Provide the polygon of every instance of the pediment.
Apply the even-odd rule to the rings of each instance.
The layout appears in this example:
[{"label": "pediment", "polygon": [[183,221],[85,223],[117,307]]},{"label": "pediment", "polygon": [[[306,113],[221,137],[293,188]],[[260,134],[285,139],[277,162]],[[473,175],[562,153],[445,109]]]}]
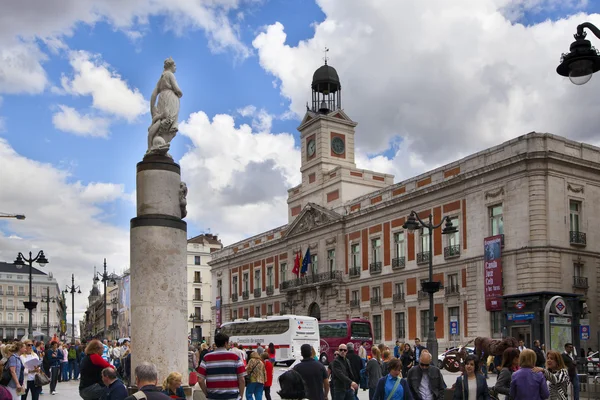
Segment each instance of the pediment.
[{"label": "pediment", "polygon": [[342,215],[313,203],[308,203],[292,223],[287,231],[285,236],[292,236],[310,231],[340,220],[342,219]]}]

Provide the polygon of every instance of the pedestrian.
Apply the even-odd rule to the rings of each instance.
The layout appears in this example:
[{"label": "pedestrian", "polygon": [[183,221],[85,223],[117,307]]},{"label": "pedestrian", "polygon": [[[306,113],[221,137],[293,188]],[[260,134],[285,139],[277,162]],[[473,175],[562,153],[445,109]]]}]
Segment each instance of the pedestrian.
[{"label": "pedestrian", "polygon": [[524,344],[524,341],[523,340],[519,340],[519,343],[518,350],[521,352],[526,349],[527,349]]},{"label": "pedestrian", "polygon": [[419,363],[420,359],[420,356],[423,350],[425,350],[425,347],[420,344],[420,338],[415,338],[415,344],[413,352],[414,355],[415,363]]},{"label": "pedestrian", "polygon": [[300,374],[306,385],[306,396],[312,400],[323,400],[327,398],[329,393],[329,385],[328,374],[323,364],[315,360],[312,354],[315,348],[308,344],[303,344],[300,349],[303,358],[297,365],[293,367],[293,370]]},{"label": "pedestrian", "polygon": [[102,356],[104,350],[103,345],[100,341],[96,339],[89,342],[85,350],[85,356],[82,361],[80,371],[79,393],[81,398],[85,400],[96,400],[101,398],[104,394],[106,390],[103,382],[102,373],[103,369],[112,367]]},{"label": "pedestrian", "polygon": [[396,340],[396,343],[394,349],[394,357],[400,359],[403,351],[403,347],[400,341],[401,340]]},{"label": "pedestrian", "polygon": [[63,344],[62,347],[62,357],[60,365],[61,369],[61,373],[62,381],[64,382],[69,381],[69,367],[68,352],[68,348],[67,344]]},{"label": "pedestrian", "polygon": [[121,352],[121,348],[116,341],[113,341],[112,351],[111,352],[111,356],[112,362],[116,370],[119,370],[120,366]]},{"label": "pedestrian", "polygon": [[266,400],[271,400],[270,390],[272,385],[273,375],[273,364],[270,360],[269,355],[270,354],[264,353],[260,356],[265,366],[266,375],[266,379],[264,385],[264,392]]},{"label": "pedestrian", "polygon": [[107,363],[110,363],[110,355],[108,343],[108,340],[105,339],[102,343],[103,344],[103,348],[102,357]]},{"label": "pedestrian", "polygon": [[358,353],[359,357],[364,361],[365,365],[367,361],[367,352],[366,345],[367,345],[366,341],[363,341],[358,349]]},{"label": "pedestrian", "polygon": [[68,378],[69,380],[74,379],[76,379],[75,373],[76,371],[76,366],[75,368],[77,355],[76,352],[76,348],[74,344],[72,344],[68,346],[67,356],[68,360]]},{"label": "pedestrian", "polygon": [[566,343],[564,346],[564,351],[562,354],[563,361],[568,371],[570,381],[572,385],[573,391],[573,400],[579,400],[579,391],[580,391],[578,375],[577,374],[577,365],[575,357],[573,353],[574,352],[573,343]]},{"label": "pedestrian", "polygon": [[[40,364],[34,368],[30,370],[26,366],[24,371],[26,384],[25,394],[21,398],[21,400],[26,400],[29,392],[31,394],[31,400],[38,400],[42,388],[35,385],[35,374],[41,372]],[[22,364],[25,365],[29,362],[35,362],[31,360],[39,361],[39,357],[33,350],[33,342],[28,339],[23,342],[26,347],[26,352],[20,356]]]},{"label": "pedestrian", "polygon": [[181,387],[182,381],[182,375],[177,372],[171,372],[163,382],[162,387],[162,392],[171,398],[185,400],[186,398],[183,388]]},{"label": "pedestrian", "polygon": [[218,398],[222,400],[237,400],[244,394],[246,370],[242,361],[237,355],[226,350],[229,342],[229,337],[223,333],[217,333],[214,339],[217,349],[214,351],[205,355],[198,369],[199,377],[199,384],[204,394],[209,398]]},{"label": "pedestrian", "polygon": [[551,350],[547,352],[546,367],[548,369],[539,367],[533,368],[533,372],[542,372],[548,383],[550,395],[550,400],[567,400],[568,388],[570,382],[567,368],[560,353]]},{"label": "pedestrian", "polygon": [[58,347],[58,342],[54,341],[51,344],[51,349],[46,352],[46,356],[50,372],[50,394],[56,394],[56,388],[58,381],[60,373],[60,364],[63,356],[61,351]]},{"label": "pedestrian", "polygon": [[136,400],[145,398],[148,400],[172,400],[166,394],[162,393],[158,387],[158,370],[155,365],[147,362],[145,362],[135,367],[135,383],[138,389],[139,387],[138,393],[140,392],[144,393],[144,397],[138,397],[135,394],[128,397],[124,400]]},{"label": "pedestrian", "polygon": [[390,361],[389,366],[390,371],[388,375],[384,376],[379,380],[374,394],[372,400],[412,400],[410,388],[409,390],[407,379],[401,377],[402,364],[400,360],[395,358]]},{"label": "pedestrian", "polygon": [[432,356],[427,350],[423,349],[420,355],[419,362],[409,370],[407,378],[411,396],[416,400],[444,400],[444,391],[446,386],[440,370],[435,366],[431,364],[432,360]]},{"label": "pedestrian", "polygon": [[[306,388],[305,383],[299,373],[292,369],[285,372],[279,377],[280,390],[278,394],[282,400],[308,400],[307,397],[308,394]],[[310,400],[314,400],[312,397]]]},{"label": "pedestrian", "polygon": [[405,345],[404,343],[404,349],[401,354],[400,358],[402,365],[402,376],[406,378],[408,376],[408,372],[410,368],[412,368],[414,360],[414,355],[411,348],[410,344],[406,343]]},{"label": "pedestrian", "polygon": [[275,363],[276,355],[276,350],[274,345],[271,341],[268,346],[268,352],[269,360],[273,363]]},{"label": "pedestrian", "polygon": [[11,394],[13,400],[20,400],[21,396],[25,391],[24,385],[24,367],[22,362],[20,356],[26,353],[26,347],[23,343],[18,341],[8,346],[8,351],[10,355],[7,362],[5,363],[4,368],[8,368],[10,373],[11,378],[6,387]]},{"label": "pedestrian", "polygon": [[356,391],[358,390],[358,385],[356,382],[360,377],[354,378],[350,364],[346,358],[346,356],[348,349],[346,344],[340,344],[337,351],[337,355],[330,366],[332,379],[331,380],[331,386],[333,389],[333,400],[354,400]]},{"label": "pedestrian", "polygon": [[80,343],[82,342],[77,341],[75,347],[76,357],[75,364],[74,379],[77,380],[79,379],[80,362],[85,355],[84,349],[86,347]]},{"label": "pedestrian", "polygon": [[536,367],[543,368],[545,367],[546,363],[545,355],[540,346],[540,341],[538,340],[534,340],[533,345],[533,351],[535,352],[536,356]]},{"label": "pedestrian", "polygon": [[500,369],[496,384],[493,389],[493,394],[502,394],[506,396],[506,400],[510,400],[510,387],[512,379],[512,374],[519,369],[519,349],[512,347],[508,347],[503,353],[502,360],[499,364]]},{"label": "pedestrian", "polygon": [[104,396],[101,400],[123,400],[128,396],[128,392],[126,387],[122,381],[118,379],[117,374],[114,368],[110,367],[103,369],[101,373],[102,381],[105,387],[105,392]]},{"label": "pedestrian", "polygon": [[[350,342],[347,345],[347,350],[346,358],[350,365],[352,371],[352,375],[356,382],[360,382],[360,372],[364,366],[364,362],[359,355],[355,352],[354,347],[354,343]],[[355,389],[355,399],[357,399],[357,395],[358,389]]]},{"label": "pedestrian", "polygon": [[246,400],[262,400],[264,389],[264,384],[266,380],[266,372],[265,367],[261,360],[260,355],[256,352],[252,352],[246,368]]},{"label": "pedestrian", "polygon": [[369,396],[369,400],[373,400],[376,390],[378,384],[383,375],[382,370],[381,354],[378,348],[374,346],[371,349],[371,359],[367,362],[366,367],[366,372],[368,379]]},{"label": "pedestrian", "polygon": [[519,356],[519,370],[512,374],[510,388],[510,396],[511,400],[539,400],[548,399],[550,395],[546,379],[542,373],[533,373],[532,368],[535,367],[536,356],[534,351],[530,349],[524,349]]},{"label": "pedestrian", "polygon": [[257,343],[257,347],[256,352],[257,352],[259,356],[264,352],[264,348],[261,345],[261,343]]},{"label": "pedestrian", "polygon": [[465,359],[464,366],[464,373],[458,377],[454,386],[454,393],[453,400],[489,400],[490,398],[486,377],[479,373],[479,359],[474,355],[470,355]]}]

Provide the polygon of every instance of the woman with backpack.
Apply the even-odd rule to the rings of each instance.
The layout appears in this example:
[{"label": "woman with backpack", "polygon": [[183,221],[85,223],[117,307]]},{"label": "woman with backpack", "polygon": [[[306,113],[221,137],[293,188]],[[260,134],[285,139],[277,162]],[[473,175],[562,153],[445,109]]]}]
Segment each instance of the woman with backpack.
[{"label": "woman with backpack", "polygon": [[381,356],[379,348],[374,345],[371,349],[372,356],[370,360],[366,363],[366,373],[368,378],[369,400],[373,400],[377,385],[379,381],[382,377],[382,369]]},{"label": "woman with backpack", "polygon": [[6,363],[2,375],[1,384],[7,388],[11,395],[13,400],[20,400],[21,396],[25,392],[25,388],[23,387],[24,379],[24,367],[20,357],[21,355],[25,354],[26,348],[25,344],[21,342],[16,342],[8,347],[8,350],[11,354]]}]

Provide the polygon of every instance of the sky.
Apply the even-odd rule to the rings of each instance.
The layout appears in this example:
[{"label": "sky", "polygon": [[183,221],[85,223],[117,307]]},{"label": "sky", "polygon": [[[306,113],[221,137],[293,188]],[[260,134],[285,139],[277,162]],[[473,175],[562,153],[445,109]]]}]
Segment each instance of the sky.
[{"label": "sky", "polygon": [[[129,220],[135,216],[135,165],[145,155],[150,95],[169,56],[177,62],[176,78],[182,91],[179,130],[169,151],[182,168],[182,178],[188,185],[188,237],[211,231],[226,245],[287,223],[287,189],[300,183],[299,124],[310,96],[311,74],[322,64],[326,46],[329,65],[336,68],[341,79],[344,110],[356,123],[357,167],[393,174],[396,182],[532,131],[551,133],[598,145],[600,76],[579,87],[555,73],[561,54],[568,51],[578,24],[587,21],[600,25],[600,0],[235,0],[26,0],[3,3],[0,18],[0,213],[26,214],[26,220],[0,219],[0,261],[13,261],[19,252],[44,250],[50,262],[43,270],[53,273],[63,289],[73,273],[84,294],[76,296],[76,319],[81,319],[92,283],[93,269],[107,259],[108,272],[120,273],[129,268]],[[600,47],[600,40],[589,34],[588,40]]]}]

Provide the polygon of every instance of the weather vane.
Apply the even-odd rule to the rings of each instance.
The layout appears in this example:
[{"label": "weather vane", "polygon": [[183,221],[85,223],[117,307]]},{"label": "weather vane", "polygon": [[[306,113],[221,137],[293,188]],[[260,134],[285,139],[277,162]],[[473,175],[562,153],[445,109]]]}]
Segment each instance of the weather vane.
[{"label": "weather vane", "polygon": [[327,53],[329,50],[326,46],[324,49],[324,59],[325,65],[327,65],[328,57],[327,58]]}]

